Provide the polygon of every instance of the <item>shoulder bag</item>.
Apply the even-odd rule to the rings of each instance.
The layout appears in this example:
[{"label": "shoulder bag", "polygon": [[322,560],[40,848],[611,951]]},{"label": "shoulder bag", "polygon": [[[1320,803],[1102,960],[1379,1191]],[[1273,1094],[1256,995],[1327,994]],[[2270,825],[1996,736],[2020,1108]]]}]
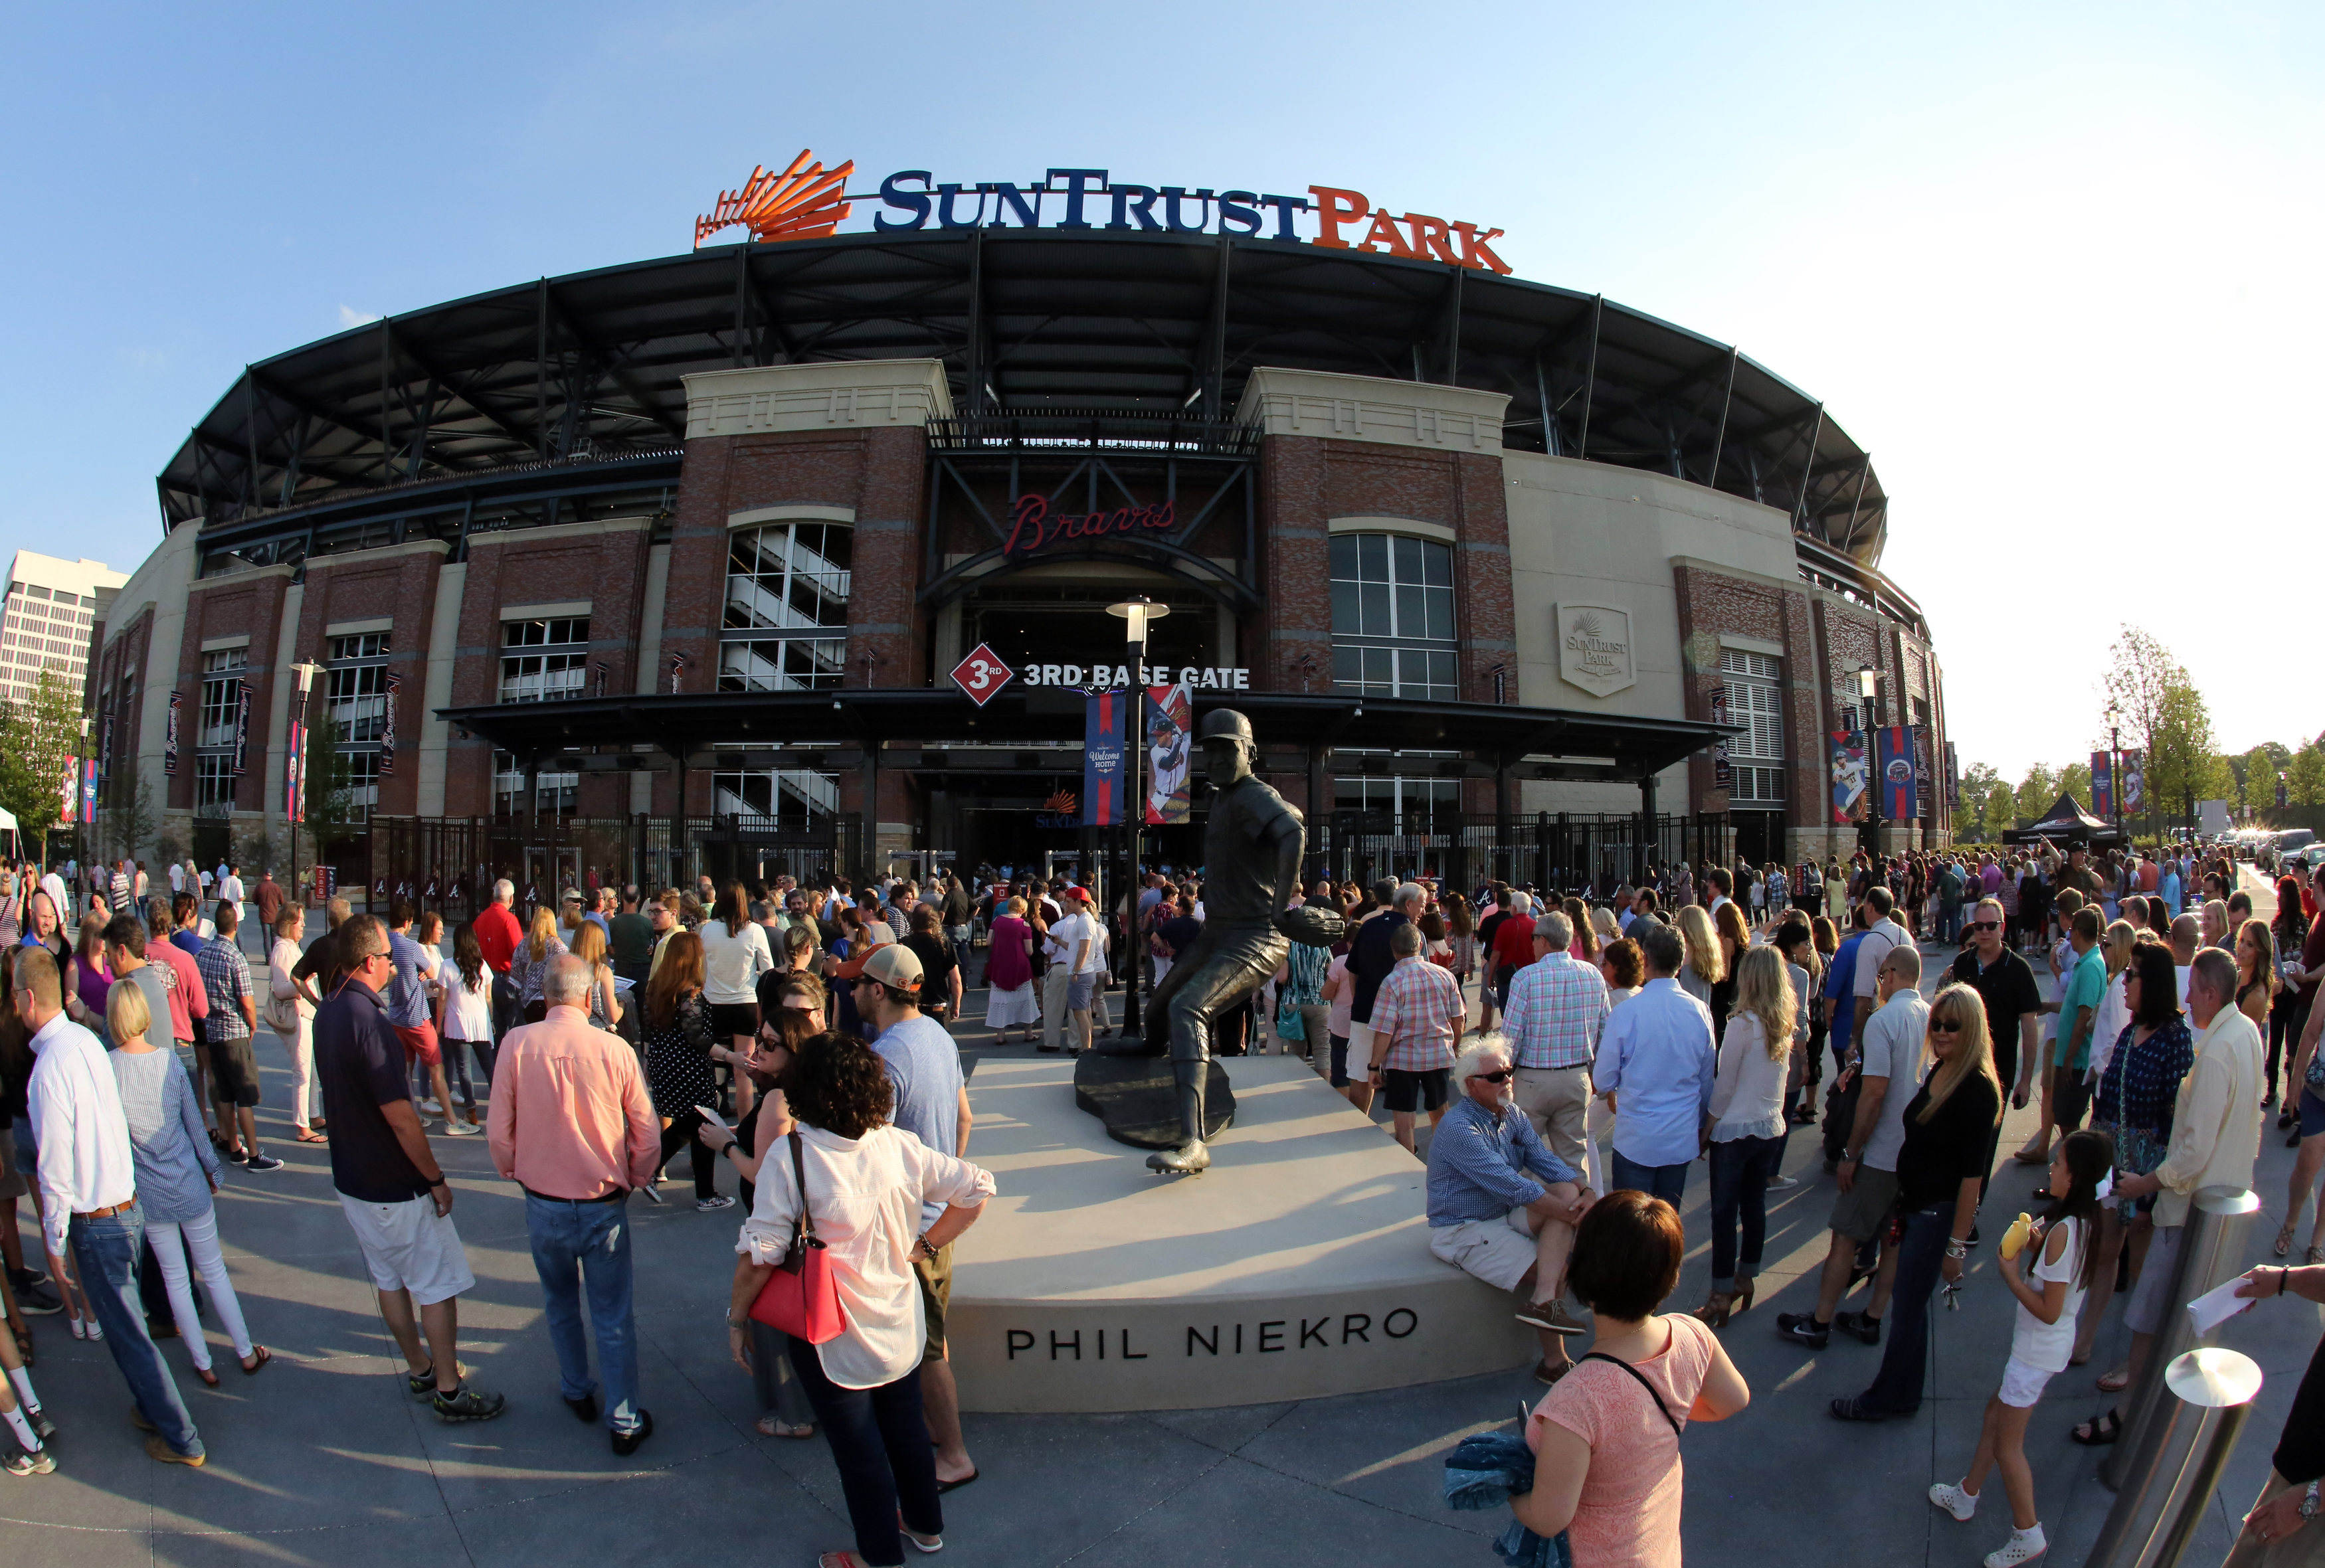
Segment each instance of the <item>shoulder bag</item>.
[{"label": "shoulder bag", "polygon": [[1579,1360],[1602,1361],[1617,1366],[1631,1377],[1649,1396],[1659,1414],[1663,1415],[1673,1432],[1675,1440],[1682,1435],[1682,1429],[1665,1404],[1661,1395],[1635,1367],[1613,1356],[1593,1351]]},{"label": "shoulder bag", "polygon": [[799,1199],[799,1215],[792,1243],[753,1303],[748,1316],[811,1345],[827,1342],[846,1331],[847,1324],[825,1244],[817,1236],[805,1187],[802,1146],[800,1133],[795,1130],[788,1136]]}]

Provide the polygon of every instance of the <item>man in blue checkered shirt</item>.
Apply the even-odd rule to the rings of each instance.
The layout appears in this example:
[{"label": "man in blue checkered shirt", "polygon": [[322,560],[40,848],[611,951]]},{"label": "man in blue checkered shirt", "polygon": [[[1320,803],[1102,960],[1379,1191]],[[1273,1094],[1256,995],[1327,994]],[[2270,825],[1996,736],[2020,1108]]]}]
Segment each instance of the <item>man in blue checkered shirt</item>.
[{"label": "man in blue checkered shirt", "polygon": [[229,1140],[222,1151],[226,1158],[251,1171],[264,1172],[282,1168],[282,1161],[263,1153],[256,1139],[255,1109],[260,1101],[259,1078],[252,1047],[256,1018],[255,996],[248,964],[237,944],[238,909],[235,903],[221,900],[215,909],[215,934],[196,956],[208,1005],[207,1046],[220,1135]]},{"label": "man in blue checkered shirt", "polygon": [[1570,1167],[1585,1169],[1587,1110],[1591,1093],[1591,1065],[1612,1004],[1605,979],[1596,966],[1571,957],[1572,927],[1565,913],[1551,910],[1533,923],[1535,961],[1514,974],[1505,1010],[1504,1032],[1512,1048],[1516,1073],[1515,1101],[1551,1151]]}]

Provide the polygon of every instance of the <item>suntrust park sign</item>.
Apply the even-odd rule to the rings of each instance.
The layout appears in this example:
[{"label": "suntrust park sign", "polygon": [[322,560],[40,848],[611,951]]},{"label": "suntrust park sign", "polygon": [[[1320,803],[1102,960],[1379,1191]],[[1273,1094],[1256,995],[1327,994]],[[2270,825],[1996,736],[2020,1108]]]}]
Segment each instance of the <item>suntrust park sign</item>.
[{"label": "suntrust park sign", "polygon": [[[1117,182],[1105,168],[1049,168],[1040,181],[939,181],[931,170],[908,170],[891,174],[881,183],[872,227],[877,232],[986,228],[1038,228],[1246,235],[1338,249],[1356,249],[1507,274],[1513,271],[1489,245],[1505,231],[1411,211],[1394,212],[1354,189],[1311,185],[1303,197],[1243,189]],[[729,226],[744,226],[760,241],[829,235],[852,213],[854,201],[839,189],[854,163],[826,171],[803,151],[786,170],[773,175],[760,167],[740,191],[722,193],[718,207],[697,222],[696,244]]]}]

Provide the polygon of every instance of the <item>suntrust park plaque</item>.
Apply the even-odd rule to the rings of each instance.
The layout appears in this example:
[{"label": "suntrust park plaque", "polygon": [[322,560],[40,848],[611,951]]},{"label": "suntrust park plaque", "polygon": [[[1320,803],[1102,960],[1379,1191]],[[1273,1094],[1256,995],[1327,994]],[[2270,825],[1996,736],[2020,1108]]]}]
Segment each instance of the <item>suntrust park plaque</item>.
[{"label": "suntrust park plaque", "polygon": [[1560,674],[1566,682],[1598,696],[1609,696],[1636,684],[1630,612],[1625,609],[1603,604],[1559,604],[1555,610]]}]

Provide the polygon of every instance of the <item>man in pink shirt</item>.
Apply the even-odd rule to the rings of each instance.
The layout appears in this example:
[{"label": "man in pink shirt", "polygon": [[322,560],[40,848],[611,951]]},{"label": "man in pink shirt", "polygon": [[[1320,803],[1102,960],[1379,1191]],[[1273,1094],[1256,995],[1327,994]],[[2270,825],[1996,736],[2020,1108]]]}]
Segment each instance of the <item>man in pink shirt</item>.
[{"label": "man in pink shirt", "polygon": [[579,1290],[585,1278],[605,1392],[604,1411],[616,1455],[632,1454],[653,1432],[652,1416],[639,1405],[632,1288],[632,1244],[625,1210],[630,1190],[650,1185],[660,1159],[660,1130],[633,1050],[620,1037],[588,1024],[589,965],[568,955],[553,961],[543,979],[544,1019],[510,1031],[502,1041],[496,1064],[487,1129],[495,1167],[523,1187],[532,1249],[560,1369],[562,1397],[579,1420],[593,1424],[600,1415],[597,1384],[590,1379]]},{"label": "man in pink shirt", "polygon": [[171,1037],[192,1079],[197,1038],[192,1020],[207,1019],[208,1008],[206,987],[193,957],[166,937],[175,928],[171,900],[156,897],[148,902],[148,927],[161,936],[148,942],[144,955],[148,962],[167,966],[176,976],[168,995]]}]

